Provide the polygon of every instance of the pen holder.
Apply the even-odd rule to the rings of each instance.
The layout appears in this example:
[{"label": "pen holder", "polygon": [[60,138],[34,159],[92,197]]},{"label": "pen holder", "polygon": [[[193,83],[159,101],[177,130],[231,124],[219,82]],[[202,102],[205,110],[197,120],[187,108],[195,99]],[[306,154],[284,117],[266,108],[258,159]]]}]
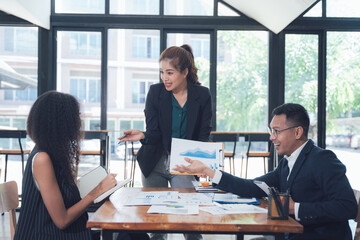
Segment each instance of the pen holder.
[{"label": "pen holder", "polygon": [[289,215],[289,199],[290,195],[287,193],[277,193],[275,194],[270,194],[268,198],[268,218],[273,219],[278,219],[287,220]]}]

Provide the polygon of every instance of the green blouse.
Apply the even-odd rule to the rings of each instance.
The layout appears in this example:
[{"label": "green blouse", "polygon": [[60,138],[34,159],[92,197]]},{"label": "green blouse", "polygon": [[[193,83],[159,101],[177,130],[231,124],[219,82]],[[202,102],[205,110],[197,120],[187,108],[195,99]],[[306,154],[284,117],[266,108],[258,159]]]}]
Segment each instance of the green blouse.
[{"label": "green blouse", "polygon": [[172,98],[172,136],[173,138],[177,138],[186,139],[186,130],[187,120],[186,116],[187,110],[187,101],[184,105],[182,109],[179,104],[175,98],[173,94],[171,94]]}]

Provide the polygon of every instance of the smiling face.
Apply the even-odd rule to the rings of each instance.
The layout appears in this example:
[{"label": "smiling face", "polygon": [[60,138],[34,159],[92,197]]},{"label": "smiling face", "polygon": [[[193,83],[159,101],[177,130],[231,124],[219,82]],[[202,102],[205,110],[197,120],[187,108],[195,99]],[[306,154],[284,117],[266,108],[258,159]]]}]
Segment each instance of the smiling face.
[{"label": "smiling face", "polygon": [[178,70],[171,64],[171,60],[167,59],[165,59],[160,62],[160,71],[161,79],[163,82],[167,91],[171,91],[175,93],[183,90],[187,89],[187,81],[186,77],[188,73],[188,71],[186,68],[182,73]]},{"label": "smiling face", "polygon": [[276,130],[281,131],[277,135],[273,134],[270,135],[270,139],[274,144],[275,148],[279,155],[285,155],[289,156],[306,141],[303,136],[303,128],[300,126],[294,128],[295,124],[287,121],[285,113],[280,115],[275,115],[272,120],[270,124],[270,128]]}]

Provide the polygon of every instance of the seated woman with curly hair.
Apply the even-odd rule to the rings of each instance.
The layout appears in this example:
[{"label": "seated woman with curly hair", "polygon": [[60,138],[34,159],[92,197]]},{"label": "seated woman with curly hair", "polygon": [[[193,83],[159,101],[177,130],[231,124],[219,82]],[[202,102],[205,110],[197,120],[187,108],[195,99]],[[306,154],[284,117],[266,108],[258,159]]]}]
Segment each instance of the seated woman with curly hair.
[{"label": "seated woman with curly hair", "polygon": [[27,121],[27,133],[36,144],[28,159],[23,179],[22,204],[14,239],[53,239],[93,239],[91,230],[86,228],[87,217],[86,208],[100,195],[116,185],[115,174],[109,174],[87,195],[81,199],[79,191],[76,185],[77,168],[79,163],[79,142],[81,138],[81,121],[78,101],[71,95],[54,91],[50,91],[40,95],[31,108]]}]

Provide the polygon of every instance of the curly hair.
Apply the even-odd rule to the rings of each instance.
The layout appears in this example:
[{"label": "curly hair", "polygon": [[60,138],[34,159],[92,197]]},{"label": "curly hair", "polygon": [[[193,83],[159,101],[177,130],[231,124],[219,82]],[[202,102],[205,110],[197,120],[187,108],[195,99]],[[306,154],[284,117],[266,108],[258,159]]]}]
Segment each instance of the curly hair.
[{"label": "curly hair", "polygon": [[27,132],[30,137],[35,143],[38,149],[45,151],[49,154],[56,173],[60,171],[70,184],[75,184],[76,169],[79,163],[79,152],[80,154],[79,143],[81,137],[80,126],[81,128],[80,109],[78,101],[72,95],[54,91],[49,91],[39,96],[31,108],[27,121]]},{"label": "curly hair", "polygon": [[165,59],[169,59],[174,67],[182,73],[187,67],[188,70],[187,81],[194,84],[200,85],[200,81],[199,83],[197,73],[198,70],[195,65],[194,60],[192,49],[189,44],[185,44],[179,47],[175,46],[173,46],[168,48],[163,51],[160,56],[159,61],[160,62]]}]

